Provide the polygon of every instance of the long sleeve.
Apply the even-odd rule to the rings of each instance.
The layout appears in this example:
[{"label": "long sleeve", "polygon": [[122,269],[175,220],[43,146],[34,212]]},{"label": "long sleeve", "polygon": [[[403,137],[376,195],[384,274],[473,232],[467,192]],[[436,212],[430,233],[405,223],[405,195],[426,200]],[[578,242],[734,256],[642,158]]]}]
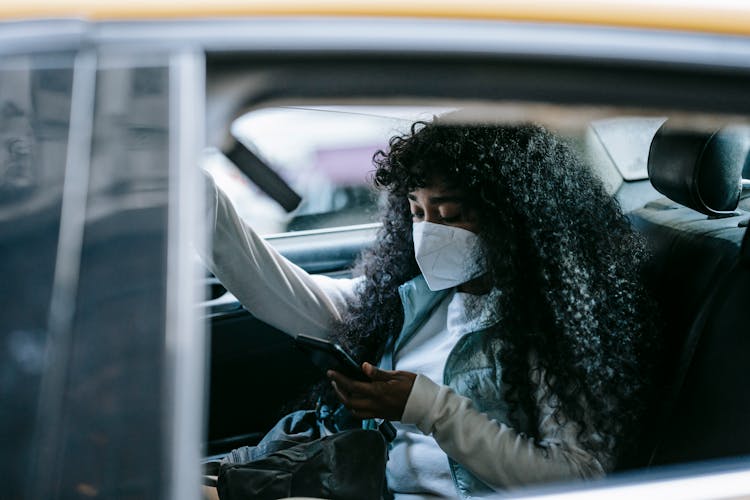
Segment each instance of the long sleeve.
[{"label": "long sleeve", "polygon": [[537,401],[540,406],[540,422],[541,440],[537,442],[502,423],[492,420],[475,409],[470,399],[459,395],[446,386],[437,384],[425,376],[418,375],[402,416],[402,423],[416,425],[424,434],[433,435],[439,446],[451,457],[493,488],[510,488],[534,483],[599,477],[604,475],[605,469],[595,457],[578,443],[577,426],[569,422],[557,421],[551,416],[553,402],[541,390],[537,395]]},{"label": "long sleeve", "polygon": [[321,275],[311,275],[282,256],[250,228],[238,215],[226,195],[217,187],[210,176],[206,173],[210,214],[211,255],[203,256],[209,268],[228,290],[257,318],[291,335],[301,333],[326,338],[332,322],[341,318],[347,302],[355,295],[356,279],[334,279]]}]

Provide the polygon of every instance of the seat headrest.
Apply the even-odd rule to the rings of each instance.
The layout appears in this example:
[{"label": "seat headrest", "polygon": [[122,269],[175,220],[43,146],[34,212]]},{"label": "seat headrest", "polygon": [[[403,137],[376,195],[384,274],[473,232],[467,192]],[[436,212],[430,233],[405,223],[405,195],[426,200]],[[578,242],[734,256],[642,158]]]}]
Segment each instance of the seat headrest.
[{"label": "seat headrest", "polygon": [[657,132],[651,144],[648,162],[648,172],[652,185],[660,192],[672,200],[683,205],[710,216],[719,216],[732,214],[737,207],[742,190],[742,174],[750,149],[750,126],[727,126],[713,133],[672,129],[665,123]]}]

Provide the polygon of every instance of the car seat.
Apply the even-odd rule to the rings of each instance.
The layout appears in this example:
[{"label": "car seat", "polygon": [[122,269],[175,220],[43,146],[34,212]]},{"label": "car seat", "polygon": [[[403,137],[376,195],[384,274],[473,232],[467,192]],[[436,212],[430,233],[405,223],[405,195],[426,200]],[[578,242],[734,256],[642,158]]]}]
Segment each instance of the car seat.
[{"label": "car seat", "polygon": [[750,384],[750,364],[745,361],[750,352],[750,334],[745,317],[750,298],[750,252],[746,227],[750,213],[737,208],[742,194],[742,174],[750,149],[750,130],[746,127],[728,127],[713,133],[671,129],[667,121],[653,138],[649,156],[649,176],[654,187],[669,198],[654,201],[629,214],[632,223],[647,239],[653,256],[646,278],[663,315],[664,355],[658,382],[660,397],[648,422],[649,432],[642,450],[649,450],[649,464],[664,464],[708,459],[750,453],[750,400],[744,395]]}]

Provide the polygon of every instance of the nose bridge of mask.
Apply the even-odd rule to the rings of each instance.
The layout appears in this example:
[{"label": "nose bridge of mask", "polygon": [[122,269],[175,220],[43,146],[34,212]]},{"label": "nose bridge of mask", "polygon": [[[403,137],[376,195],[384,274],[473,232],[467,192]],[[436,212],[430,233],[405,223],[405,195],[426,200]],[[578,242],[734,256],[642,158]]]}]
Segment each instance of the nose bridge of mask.
[{"label": "nose bridge of mask", "polygon": [[414,224],[414,231],[415,251],[423,256],[431,255],[437,253],[453,244],[456,234],[449,227],[427,222]]}]

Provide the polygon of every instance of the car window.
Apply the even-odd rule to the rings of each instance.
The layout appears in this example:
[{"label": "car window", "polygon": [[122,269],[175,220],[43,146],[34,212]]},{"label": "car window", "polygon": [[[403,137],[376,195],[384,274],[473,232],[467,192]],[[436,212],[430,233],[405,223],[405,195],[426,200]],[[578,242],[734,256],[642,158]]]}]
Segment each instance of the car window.
[{"label": "car window", "polygon": [[250,112],[237,119],[232,126],[232,134],[277,172],[302,198],[300,205],[290,214],[260,190],[217,150],[207,151],[205,158],[205,167],[233,202],[240,216],[261,234],[269,234],[372,223],[377,217],[378,193],[371,188],[372,160],[377,150],[386,149],[390,136],[406,132],[415,120],[427,120],[452,108],[404,106],[289,106],[262,109]]},{"label": "car window", "polygon": [[649,178],[647,164],[649,147],[656,132],[668,118],[664,117],[613,117],[593,121],[590,125],[586,138],[587,149],[598,163],[611,163],[621,178],[626,181],[635,181]]},{"label": "car window", "polygon": [[[169,379],[166,350],[167,288],[168,229],[170,165],[175,161],[171,145],[179,135],[171,132],[170,62],[165,55],[101,55],[91,52],[8,57],[0,61],[0,248],[2,320],[0,324],[0,456],[4,480],[2,498],[67,498],[96,495],[150,497],[149,491],[160,497],[163,472],[173,463],[165,451],[163,423],[170,408],[165,393]],[[119,454],[128,454],[128,460],[101,459]]]},{"label": "car window", "polygon": [[49,339],[48,327],[61,217],[62,185],[65,169],[73,73],[73,54],[55,54],[0,57],[0,260],[2,319],[0,323],[0,461],[3,465],[3,498],[23,498],[28,485],[24,485],[33,457],[33,423],[38,416],[37,408],[47,343]]},{"label": "car window", "polygon": [[[169,170],[173,155],[170,145],[170,94],[168,58],[161,54],[126,54],[100,55],[94,67],[76,66],[76,82],[88,83],[89,97],[74,103],[73,110],[86,110],[89,149],[77,142],[78,156],[68,169],[84,164],[75,178],[85,186],[76,216],[79,220],[79,268],[72,294],[70,321],[61,335],[66,338],[68,353],[59,353],[57,366],[51,366],[50,374],[64,370],[62,380],[52,384],[61,394],[59,402],[63,419],[46,423],[45,440],[57,445],[57,456],[41,464],[57,472],[61,479],[46,488],[92,496],[103,490],[113,496],[145,496],[160,489],[159,475],[150,471],[167,469],[171,462],[166,459],[164,434],[160,424],[168,410],[163,380],[167,380],[165,336],[167,308],[168,202]],[[114,466],[111,461],[99,459],[126,449],[130,459]],[[65,203],[70,204],[71,197],[66,190]]]},{"label": "car window", "polygon": [[[624,182],[642,181],[648,179],[647,160],[651,138],[666,119],[662,116],[619,116],[622,111],[597,109],[581,112],[550,106],[528,107],[512,103],[491,107],[470,106],[458,112],[461,104],[451,106],[414,105],[410,106],[370,105],[287,106],[269,107],[251,111],[237,118],[231,126],[232,135],[275,172],[301,197],[301,202],[293,212],[287,212],[250,179],[218,149],[209,149],[204,156],[204,166],[213,176],[218,186],[228,195],[239,215],[260,234],[265,235],[365,224],[377,222],[379,192],[372,186],[373,156],[380,150],[386,150],[391,136],[405,133],[414,122],[453,112],[461,119],[495,122],[532,121],[543,124],[568,140],[588,161],[597,175],[601,177],[611,194],[615,195]],[[655,196],[652,189],[645,196]]]}]

